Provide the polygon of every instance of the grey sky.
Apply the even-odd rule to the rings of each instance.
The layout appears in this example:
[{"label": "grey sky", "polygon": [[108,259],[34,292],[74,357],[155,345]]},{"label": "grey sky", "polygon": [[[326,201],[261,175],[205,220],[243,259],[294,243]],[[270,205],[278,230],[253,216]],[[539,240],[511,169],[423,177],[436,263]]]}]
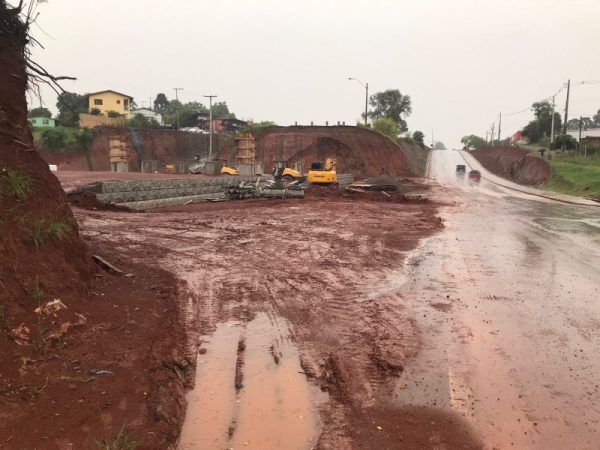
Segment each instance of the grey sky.
[{"label": "grey sky", "polygon": [[[101,0],[52,0],[38,6],[40,27],[32,30],[46,48],[34,50],[34,57],[52,73],[75,75],[79,81],[64,83],[66,89],[81,93],[111,88],[132,95],[140,107],[161,91],[174,98],[173,87],[184,87],[179,99],[203,101],[202,94],[215,93],[240,117],[274,121],[283,125],[345,121],[354,125],[364,107],[364,88],[346,78],[351,75],[369,83],[372,92],[396,87],[413,98],[413,114],[407,119],[410,130],[423,130],[429,143],[432,130],[449,147],[457,147],[462,135],[473,133],[483,136],[500,111],[507,113],[522,110],[537,100],[553,95],[569,77],[575,81],[600,81],[600,53],[596,50],[600,37],[600,0],[415,0],[411,2],[384,0],[356,1],[219,0],[207,1]],[[590,114],[600,108],[600,84],[575,85],[572,92],[572,114]],[[531,112],[503,118],[503,135],[511,134],[531,118]],[[57,99],[50,90],[44,90],[44,102],[53,109]],[[556,100],[564,107],[564,91]]]}]

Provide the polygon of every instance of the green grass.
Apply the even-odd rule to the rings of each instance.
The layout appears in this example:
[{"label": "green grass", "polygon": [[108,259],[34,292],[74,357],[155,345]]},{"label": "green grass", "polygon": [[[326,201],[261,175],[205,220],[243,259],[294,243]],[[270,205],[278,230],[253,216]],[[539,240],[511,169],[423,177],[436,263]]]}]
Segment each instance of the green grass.
[{"label": "green grass", "polygon": [[125,426],[123,426],[118,433],[105,440],[98,442],[98,445],[101,450],[135,450],[137,447],[137,443],[129,438],[126,431]]},{"label": "green grass", "polygon": [[68,223],[55,221],[48,221],[43,219],[34,223],[31,229],[31,235],[37,249],[48,241],[51,240],[61,240],[71,228],[71,227]]},{"label": "green grass", "polygon": [[[58,126],[53,128],[45,127],[32,127],[31,130],[34,142],[36,143],[37,147],[43,150],[51,152],[64,151],[73,151],[77,149],[78,138],[80,130],[79,128]],[[64,147],[59,149],[46,149],[42,148],[41,136],[43,131],[48,129],[57,129],[64,130],[65,134]]]},{"label": "green grass", "polygon": [[550,179],[545,183],[544,187],[551,190],[572,195],[596,198],[600,198],[600,155],[596,155],[592,157],[576,156],[558,156],[553,158],[550,162],[552,171]]},{"label": "green grass", "polygon": [[8,169],[9,170],[4,169],[3,171],[6,178],[5,179],[0,187],[2,192],[6,192],[12,196],[18,201],[25,201],[31,189],[31,182],[28,176],[23,173],[16,170]]}]

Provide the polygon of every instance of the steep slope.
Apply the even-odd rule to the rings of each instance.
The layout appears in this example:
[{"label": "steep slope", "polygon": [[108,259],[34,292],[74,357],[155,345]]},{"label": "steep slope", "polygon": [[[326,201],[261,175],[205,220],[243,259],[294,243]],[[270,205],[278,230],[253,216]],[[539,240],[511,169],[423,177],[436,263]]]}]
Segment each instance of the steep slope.
[{"label": "steep slope", "polygon": [[550,165],[543,159],[530,155],[528,151],[515,147],[503,146],[501,147],[491,147],[474,150],[470,152],[486,169],[495,174],[524,185],[532,185],[536,186],[541,184],[548,180],[550,176]]}]

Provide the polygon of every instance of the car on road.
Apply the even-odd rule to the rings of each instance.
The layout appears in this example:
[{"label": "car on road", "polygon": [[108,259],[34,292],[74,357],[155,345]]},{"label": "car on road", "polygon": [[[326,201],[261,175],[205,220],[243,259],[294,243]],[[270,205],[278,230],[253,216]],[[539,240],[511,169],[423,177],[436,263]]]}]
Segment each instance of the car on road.
[{"label": "car on road", "polygon": [[468,175],[469,179],[479,181],[481,178],[481,174],[479,170],[471,170]]},{"label": "car on road", "polygon": [[465,174],[466,170],[466,166],[464,164],[460,164],[456,166],[456,172],[459,174]]}]

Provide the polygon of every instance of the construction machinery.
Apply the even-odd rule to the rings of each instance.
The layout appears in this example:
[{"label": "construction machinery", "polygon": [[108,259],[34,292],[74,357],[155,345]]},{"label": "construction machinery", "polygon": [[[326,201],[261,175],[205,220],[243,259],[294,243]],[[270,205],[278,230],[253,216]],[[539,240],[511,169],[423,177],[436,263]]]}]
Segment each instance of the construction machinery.
[{"label": "construction machinery", "polygon": [[236,167],[229,165],[228,164],[226,160],[222,160],[222,165],[220,170],[220,174],[223,175],[239,175],[239,173]]},{"label": "construction machinery", "polygon": [[289,182],[295,181],[304,182],[306,179],[302,172],[302,163],[297,161],[294,165],[294,168],[289,167],[288,161],[276,161],[274,165],[273,172],[274,180],[283,179]]},{"label": "construction machinery", "polygon": [[337,170],[337,161],[333,158],[327,158],[324,163],[322,162],[315,162],[311,163],[311,168],[306,176],[309,183],[314,184],[330,185],[338,183]]}]

